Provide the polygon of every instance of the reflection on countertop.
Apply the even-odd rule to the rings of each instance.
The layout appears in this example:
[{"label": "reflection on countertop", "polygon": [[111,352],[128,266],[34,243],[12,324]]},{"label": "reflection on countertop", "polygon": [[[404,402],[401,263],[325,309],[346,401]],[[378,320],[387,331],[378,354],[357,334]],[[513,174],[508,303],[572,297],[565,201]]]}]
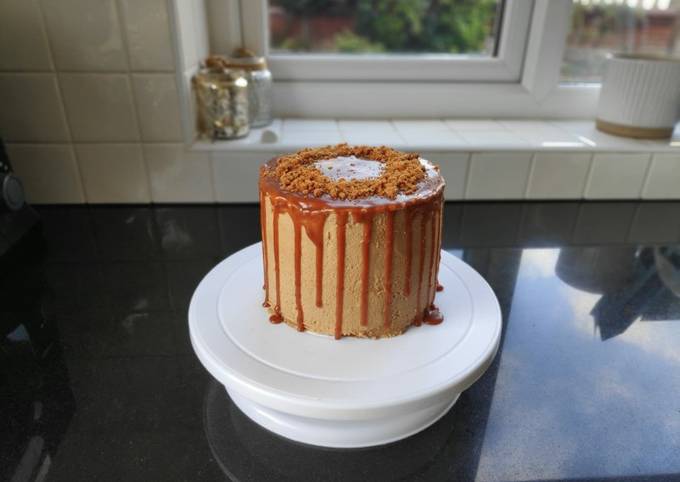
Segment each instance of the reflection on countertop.
[{"label": "reflection on countertop", "polygon": [[443,247],[468,262],[486,278],[499,298],[505,319],[501,352],[490,369],[435,426],[409,439],[382,447],[350,451],[326,450],[297,444],[270,434],[243,416],[195,358],[188,339],[186,313],[190,296],[201,277],[219,260],[259,239],[258,207],[249,205],[215,206],[43,207],[42,233],[34,233],[23,253],[16,253],[0,273],[0,421],[0,479],[15,480],[253,480],[417,480],[671,480],[680,478],[680,281],[680,203],[446,203]]}]

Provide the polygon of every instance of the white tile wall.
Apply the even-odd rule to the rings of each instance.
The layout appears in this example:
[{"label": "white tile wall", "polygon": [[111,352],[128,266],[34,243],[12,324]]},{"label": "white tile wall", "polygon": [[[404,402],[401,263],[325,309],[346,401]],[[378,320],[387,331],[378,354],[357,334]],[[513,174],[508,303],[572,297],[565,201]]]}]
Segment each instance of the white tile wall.
[{"label": "white tile wall", "polygon": [[333,119],[301,119],[291,118],[289,119],[284,119],[282,123],[282,131],[285,135],[286,132],[298,132],[302,133],[313,132],[326,132],[330,131],[339,133],[338,122]]},{"label": "white tile wall", "polygon": [[[182,137],[178,90],[176,86],[176,46],[173,32],[175,0],[0,0],[0,138],[9,143],[10,156],[27,187],[29,199],[35,202],[150,202],[152,185],[146,174],[152,169],[157,178],[153,184],[155,200],[213,200],[211,165],[207,154],[177,154],[176,149],[155,144],[144,150],[139,142],[180,142]],[[201,30],[202,0],[177,0],[189,14],[192,35]],[[179,183],[173,176],[186,176],[195,171],[191,184]],[[198,61],[198,46],[193,44],[193,65]],[[207,42],[200,43],[202,56],[207,52]]]},{"label": "white tile wall", "polygon": [[470,162],[470,170],[466,186],[466,199],[522,199],[524,196],[528,177],[532,154],[527,152],[504,152],[502,153],[473,153]]},{"label": "white tile wall", "polygon": [[452,119],[444,121],[447,126],[454,131],[461,132],[492,132],[503,131],[507,129],[499,122],[492,120],[460,119]]},{"label": "white tile wall", "polygon": [[654,154],[652,160],[649,173],[641,196],[645,199],[680,199],[680,152],[669,154]]},{"label": "white tile wall", "polygon": [[[216,199],[219,202],[259,202],[257,186],[260,165],[265,161],[273,157],[283,154],[283,152],[264,152],[235,152],[227,154],[217,153],[212,153],[213,170]],[[235,178],[239,182],[234,182]]]},{"label": "white tile wall", "polygon": [[193,68],[199,62],[198,53],[198,39],[195,31],[194,16],[194,10],[192,6],[192,0],[176,0],[174,3],[174,14],[178,31],[177,33],[181,50],[180,56],[182,60],[181,71]]},{"label": "white tile wall", "polygon": [[193,140],[193,114],[180,119],[180,106],[190,112],[189,81],[200,59],[208,53],[205,0],[0,0],[0,137],[10,143],[11,154],[28,187],[30,199],[39,202],[167,202],[256,201],[255,187],[260,163],[274,155],[306,146],[340,142],[382,144],[419,151],[440,164],[447,181],[447,199],[490,199],[621,198],[680,199],[680,147],[680,140],[653,142],[619,138],[598,132],[591,121],[529,121],[444,119],[363,121],[318,119],[287,119],[273,127],[279,135],[279,141],[267,145],[259,141],[260,129],[247,141],[215,144],[203,143],[190,152],[179,143]]},{"label": "white tile wall", "polygon": [[76,151],[84,186],[85,193],[89,202],[96,203],[147,203],[151,201],[149,189],[149,184],[140,144],[76,144]]},{"label": "white tile wall", "polygon": [[597,130],[593,121],[552,121],[550,124],[573,135],[589,148],[599,148],[615,150],[630,148],[640,148],[640,141],[611,135]]},{"label": "white tile wall", "polygon": [[34,203],[81,203],[85,201],[77,165],[72,146],[63,144],[55,145],[9,144],[7,151],[12,161],[15,171],[22,181],[28,196],[28,201]]},{"label": "white tile wall", "polygon": [[241,27],[240,2],[228,0],[205,0],[205,7],[207,12],[208,22],[209,44],[213,52],[223,54],[228,54],[235,48],[242,44]]},{"label": "white tile wall", "polygon": [[585,192],[586,199],[633,199],[640,198],[642,188],[650,161],[650,155],[637,153],[618,153],[604,154],[598,153],[593,156],[592,166]]},{"label": "white tile wall", "polygon": [[466,181],[468,170],[470,154],[463,152],[442,152],[436,151],[428,152],[424,151],[420,153],[423,158],[427,159],[440,166],[441,173],[446,181],[445,196],[447,200],[459,200],[464,198]]},{"label": "white tile wall", "polygon": [[179,100],[175,76],[171,74],[133,74],[132,79],[136,103],[139,116],[142,140],[154,142],[178,142],[182,140],[179,106]]},{"label": "white tile wall", "polygon": [[127,40],[130,68],[136,71],[162,71],[169,72],[173,71],[175,66],[173,49],[169,47],[172,43],[169,19],[168,4],[167,0],[121,0],[125,32]]},{"label": "white tile wall", "polygon": [[195,141],[197,136],[195,131],[196,121],[196,114],[195,97],[191,85],[192,76],[197,72],[198,67],[193,67],[183,72],[178,77],[180,104],[180,111],[188,113],[187,115],[182,117],[181,122],[184,143],[189,144]]},{"label": "white tile wall", "polygon": [[0,74],[0,136],[10,142],[63,142],[69,140],[68,132],[55,74]]},{"label": "white tile wall", "polygon": [[81,74],[61,74],[60,80],[66,111],[74,142],[114,142],[137,141],[140,137],[130,83],[127,74]]},{"label": "white tile wall", "polygon": [[281,122],[280,133],[280,142],[301,147],[306,146],[320,146],[344,142],[337,121],[328,119],[285,119]]},{"label": "white tile wall", "polygon": [[194,32],[196,43],[196,53],[199,61],[210,53],[208,28],[207,30],[206,26],[208,23],[205,0],[192,0],[191,4],[193,12]]},{"label": "white tile wall", "polygon": [[42,6],[56,66],[59,70],[74,71],[122,71],[128,69],[127,56],[124,48],[117,4],[115,0],[42,0]]},{"label": "white tile wall", "polygon": [[384,145],[405,145],[405,140],[398,133],[394,126],[390,122],[363,120],[339,120],[338,125],[342,138],[347,142],[353,144]]},{"label": "white tile wall", "polygon": [[450,148],[455,145],[464,146],[465,142],[461,136],[453,131],[441,120],[420,120],[416,121],[400,120],[394,120],[392,123],[398,134],[406,143],[410,147],[418,149],[424,146],[432,148],[439,147]]},{"label": "white tile wall", "polygon": [[517,137],[526,141],[533,147],[541,148],[542,147],[569,147],[573,148],[578,147],[585,147],[585,145],[577,136],[562,129],[540,121],[510,120],[512,121],[500,121],[500,123],[509,131],[517,136]]},{"label": "white tile wall", "polygon": [[145,144],[144,149],[144,154],[148,167],[151,189],[151,197],[153,202],[163,203],[170,202],[214,202],[215,198],[212,180],[212,168],[209,153],[187,151],[183,144]]},{"label": "white tile wall", "polygon": [[527,199],[578,199],[582,197],[590,165],[592,154],[556,152],[543,152],[535,154],[527,189]]},{"label": "white tile wall", "polygon": [[323,146],[345,142],[345,139],[341,136],[339,132],[324,132],[320,131],[302,132],[289,131],[283,134],[287,142],[300,148],[306,147]]},{"label": "white tile wall", "polygon": [[460,135],[466,143],[477,146],[487,145],[491,148],[530,148],[529,142],[506,130],[502,131],[488,131],[464,130],[459,133]]},{"label": "white tile wall", "polygon": [[52,69],[52,63],[38,0],[2,0],[0,4],[0,71],[46,71]]}]

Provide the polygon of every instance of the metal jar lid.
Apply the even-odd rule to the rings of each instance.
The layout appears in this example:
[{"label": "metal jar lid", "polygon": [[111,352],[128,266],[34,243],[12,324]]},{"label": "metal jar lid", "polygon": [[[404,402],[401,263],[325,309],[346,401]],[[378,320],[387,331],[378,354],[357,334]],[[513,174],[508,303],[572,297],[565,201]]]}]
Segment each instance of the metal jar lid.
[{"label": "metal jar lid", "polygon": [[201,68],[197,74],[191,79],[194,84],[202,82],[210,82],[222,85],[226,84],[230,85],[234,85],[238,87],[247,87],[248,84],[245,71],[241,69],[221,68],[209,68]]},{"label": "metal jar lid", "polygon": [[267,70],[267,65],[265,57],[255,55],[252,51],[244,48],[238,48],[233,52],[232,56],[226,59],[227,65],[230,68],[236,68],[248,71],[261,70]]}]

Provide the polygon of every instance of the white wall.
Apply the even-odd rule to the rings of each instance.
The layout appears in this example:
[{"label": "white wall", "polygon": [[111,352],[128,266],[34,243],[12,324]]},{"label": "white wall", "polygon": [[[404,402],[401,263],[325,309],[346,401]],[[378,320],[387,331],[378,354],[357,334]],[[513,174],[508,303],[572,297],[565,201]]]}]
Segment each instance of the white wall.
[{"label": "white wall", "polygon": [[[227,51],[240,40],[235,31],[236,3],[223,0],[0,0],[0,135],[6,142],[10,158],[25,184],[29,201],[38,203],[256,202],[258,166],[269,157],[308,145],[345,141],[353,143],[389,143],[396,147],[424,152],[441,164],[448,178],[448,199],[602,199],[680,199],[680,152],[678,140],[651,142],[615,138],[595,131],[591,122],[556,125],[535,122],[499,123],[481,121],[445,123],[433,120],[422,125],[408,122],[284,122],[277,144],[259,144],[257,137],[220,145],[220,149],[207,143],[193,151],[185,146],[194,138],[189,81],[208,49],[206,2],[210,10],[211,40],[218,51]],[[414,137],[394,131],[410,126]],[[558,153],[566,144],[574,152]],[[324,125],[331,125],[338,133],[327,131]]]},{"label": "white wall", "polygon": [[[0,135],[5,141],[11,161],[24,182],[30,201],[37,203],[214,201],[208,154],[184,152],[182,131],[192,126],[182,124],[177,74],[195,66],[208,49],[203,0],[0,0]],[[178,65],[172,30],[175,17],[186,42],[191,41],[192,49],[184,49]]]}]

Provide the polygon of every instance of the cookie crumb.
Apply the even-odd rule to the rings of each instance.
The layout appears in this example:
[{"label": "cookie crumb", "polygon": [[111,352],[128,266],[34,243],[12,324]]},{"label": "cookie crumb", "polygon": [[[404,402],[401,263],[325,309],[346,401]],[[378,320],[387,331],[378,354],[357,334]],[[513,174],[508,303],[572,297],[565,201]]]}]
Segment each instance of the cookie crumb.
[{"label": "cookie crumb", "polygon": [[[419,154],[401,152],[385,146],[376,147],[366,146],[350,146],[346,144],[304,149],[292,154],[280,157],[264,168],[267,175],[276,178],[281,188],[288,191],[319,197],[326,195],[334,199],[351,200],[377,196],[393,199],[399,194],[411,194],[417,190],[419,183],[426,177],[426,169],[421,165]],[[343,179],[333,180],[326,176],[314,165],[316,161],[350,156],[384,163],[384,168],[378,177],[365,179]],[[332,171],[332,166],[327,167]]]}]

